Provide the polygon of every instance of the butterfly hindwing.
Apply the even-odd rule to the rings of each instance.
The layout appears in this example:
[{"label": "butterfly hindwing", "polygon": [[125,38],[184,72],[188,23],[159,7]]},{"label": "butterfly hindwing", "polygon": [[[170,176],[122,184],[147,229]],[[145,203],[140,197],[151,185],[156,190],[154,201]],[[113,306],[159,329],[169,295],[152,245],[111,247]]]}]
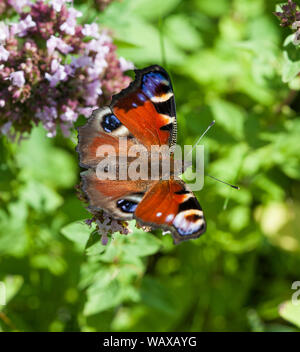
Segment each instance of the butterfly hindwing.
[{"label": "butterfly hindwing", "polygon": [[134,217],[143,224],[166,229],[172,232],[175,243],[190,239],[199,237],[206,229],[206,224],[202,209],[196,198],[183,181],[171,179],[157,182],[148,190],[136,209]]},{"label": "butterfly hindwing", "polygon": [[101,210],[104,210],[116,219],[123,220],[130,220],[133,218],[133,214],[137,206],[143,197],[146,191],[149,187],[149,181],[138,181],[124,180],[99,180],[94,170],[92,168],[81,173],[82,184],[83,184],[82,188],[88,199],[89,205],[89,209],[93,212]]}]

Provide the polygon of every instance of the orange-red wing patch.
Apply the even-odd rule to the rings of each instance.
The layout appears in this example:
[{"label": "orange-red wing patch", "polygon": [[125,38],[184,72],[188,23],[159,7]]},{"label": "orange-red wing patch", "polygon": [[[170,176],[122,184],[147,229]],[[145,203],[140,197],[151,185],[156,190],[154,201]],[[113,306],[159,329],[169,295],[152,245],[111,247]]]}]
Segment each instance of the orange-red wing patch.
[{"label": "orange-red wing patch", "polygon": [[139,200],[134,200],[138,203],[150,185],[150,181],[105,180],[99,180],[95,172],[91,169],[90,169],[81,173],[81,176],[83,184],[82,188],[88,199],[90,209],[95,211],[103,209],[111,213],[112,216],[119,219],[131,219],[134,214],[127,213],[127,214],[121,211],[117,207],[117,201],[124,199],[131,199],[132,202],[134,197]]},{"label": "orange-red wing patch", "polygon": [[173,234],[174,239],[176,243],[181,241],[199,237],[206,230],[206,224],[201,207],[193,194],[182,181],[172,179],[167,181],[159,181],[152,186],[146,193],[144,197],[137,207],[135,214],[135,218],[146,224],[164,228],[170,230]]},{"label": "orange-red wing patch", "polygon": [[114,114],[139,142],[149,148],[153,145],[173,145],[176,141],[176,112],[174,96],[171,82],[167,72],[158,66],[152,66],[145,69],[136,71],[136,79],[131,85],[120,93],[114,96],[112,101],[111,108]]},{"label": "orange-red wing patch", "polygon": [[121,101],[115,106],[113,108],[113,112],[118,118],[130,131],[141,143],[150,149],[152,145],[167,145],[170,137],[170,132],[165,130],[159,129],[164,126],[169,124],[170,120],[169,116],[164,116],[157,113],[153,104],[150,100],[144,102],[143,105],[137,106],[136,108],[126,109],[130,101],[126,100],[123,105]]}]

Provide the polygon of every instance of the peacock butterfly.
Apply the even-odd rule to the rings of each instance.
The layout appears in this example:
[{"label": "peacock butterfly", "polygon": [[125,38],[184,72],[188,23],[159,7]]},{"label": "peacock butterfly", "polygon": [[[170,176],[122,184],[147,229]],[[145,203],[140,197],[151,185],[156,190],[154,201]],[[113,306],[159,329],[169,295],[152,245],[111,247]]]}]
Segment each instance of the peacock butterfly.
[{"label": "peacock butterfly", "polygon": [[[78,128],[78,143],[77,150],[79,154],[80,167],[87,169],[81,173],[82,189],[89,201],[89,208],[92,212],[103,210],[110,214],[113,218],[120,220],[136,219],[140,224],[166,230],[171,232],[175,243],[197,238],[206,231],[206,223],[201,206],[192,192],[184,182],[176,176],[172,148],[176,143],[177,135],[176,112],[174,94],[170,78],[167,72],[160,66],[155,65],[139,70],[135,70],[135,79],[128,87],[112,97],[111,105],[95,110],[85,125]],[[172,165],[168,179],[161,174],[157,179],[124,179],[98,178],[97,167],[104,159],[104,154],[98,154],[99,147],[106,146],[115,150],[118,161],[126,159],[126,168],[130,167],[128,163],[136,158],[121,159],[128,156],[129,149],[135,146],[142,146],[148,151],[154,145],[171,147],[169,154]],[[126,143],[122,144],[118,141],[122,138]],[[116,165],[107,165],[113,169],[116,169]],[[146,162],[151,163],[150,157]]]}]

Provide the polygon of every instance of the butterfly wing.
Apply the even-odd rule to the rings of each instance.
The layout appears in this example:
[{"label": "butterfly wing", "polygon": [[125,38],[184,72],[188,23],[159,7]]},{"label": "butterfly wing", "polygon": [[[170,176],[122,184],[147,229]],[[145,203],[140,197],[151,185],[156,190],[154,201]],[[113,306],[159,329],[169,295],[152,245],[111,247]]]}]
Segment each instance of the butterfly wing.
[{"label": "butterfly wing", "polygon": [[176,142],[176,133],[177,129],[176,120],[176,111],[174,95],[171,81],[168,74],[162,67],[155,65],[146,68],[142,70],[135,70],[136,77],[129,87],[125,89],[113,97],[110,107],[115,115],[140,143],[150,149],[152,145],[166,145],[173,146]]},{"label": "butterfly wing", "polygon": [[[111,105],[100,109],[95,110],[85,125],[78,128],[78,145],[77,150],[79,154],[80,162],[80,167],[95,167],[101,161],[101,157],[97,156],[97,150],[99,146],[106,145],[110,145],[115,148],[117,155],[125,155],[132,145],[139,143],[150,149],[152,145],[167,145],[171,146],[176,143],[177,129],[175,100],[171,81],[166,71],[158,65],[148,67],[142,70],[135,70],[136,77],[129,87],[123,90],[118,94],[113,96]],[[125,137],[128,141],[126,149],[119,149],[119,142],[118,137]]]},{"label": "butterfly wing", "polygon": [[172,232],[175,244],[176,243],[198,237],[206,231],[206,223],[201,206],[194,195],[183,181],[171,179],[164,181],[159,181],[152,185],[136,208],[134,216],[138,221],[146,225],[163,228]]},{"label": "butterfly wing", "polygon": [[135,209],[143,197],[151,182],[152,181],[110,180],[100,180],[92,168],[81,173],[82,185],[82,189],[87,197],[89,204],[89,209],[93,212],[101,210],[104,210],[116,219],[123,220],[132,220]]},{"label": "butterfly wing", "polygon": [[[110,155],[112,147],[117,158],[126,157],[128,162],[132,161],[130,157],[127,157],[129,148],[138,143],[133,137],[127,128],[118,120],[109,107],[105,107],[100,109],[95,110],[85,125],[78,128],[78,142],[77,151],[79,155],[80,166],[89,170],[81,172],[82,188],[89,202],[89,209],[93,212],[103,210],[111,214],[112,217],[122,220],[129,220],[133,218],[133,213],[138,203],[143,196],[145,191],[148,187],[149,182],[124,180],[99,179],[96,172],[98,164],[104,159],[105,147]],[[120,143],[119,137],[125,138],[126,144]],[[102,151],[101,156],[99,153],[100,146]]]},{"label": "butterfly wing", "polygon": [[[97,152],[99,147],[108,146],[113,147],[117,155],[123,156],[128,155],[128,151],[136,142],[127,128],[118,120],[109,107],[105,107],[100,109],[95,110],[92,115],[88,120],[86,124],[78,128],[78,140],[77,151],[79,155],[80,166],[86,168],[95,168],[103,158]],[[127,146],[121,143],[120,145],[118,137],[122,137],[127,138]]]}]

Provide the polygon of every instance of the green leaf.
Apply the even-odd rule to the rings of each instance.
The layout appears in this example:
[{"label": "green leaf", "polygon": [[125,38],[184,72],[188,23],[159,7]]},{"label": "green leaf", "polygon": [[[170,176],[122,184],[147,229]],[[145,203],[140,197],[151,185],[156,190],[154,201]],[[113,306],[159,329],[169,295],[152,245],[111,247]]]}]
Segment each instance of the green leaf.
[{"label": "green leaf", "polygon": [[181,66],[181,71],[200,83],[206,85],[212,83],[216,84],[214,87],[217,92],[223,89],[227,79],[234,76],[239,76],[243,74],[240,66],[237,62],[237,57],[231,52],[232,58],[228,59],[228,57],[224,58],[222,54],[216,55],[216,52],[213,50],[205,48],[205,49],[189,55],[184,65]]},{"label": "green leaf", "polygon": [[12,202],[8,205],[9,209],[9,215],[4,211],[0,210],[0,253],[4,253],[13,255],[20,256],[25,254],[28,243],[26,224],[28,214],[26,205],[23,202],[19,201],[12,203]]},{"label": "green leaf", "polygon": [[293,324],[294,324],[300,328],[300,305],[296,305],[294,304],[290,301],[286,301],[280,306],[279,311],[280,316],[284,319]]},{"label": "green leaf", "polygon": [[176,309],[172,303],[170,292],[157,280],[148,276],[144,278],[141,290],[141,295],[142,301],[150,307],[169,315],[174,315]]},{"label": "green leaf", "polygon": [[101,287],[92,288],[88,290],[87,295],[88,298],[83,311],[84,315],[90,315],[98,313],[116,306],[121,303],[122,299],[122,292],[120,289],[120,283],[116,280],[112,280],[108,285]]},{"label": "green leaf", "polygon": [[[294,34],[289,34],[291,35],[287,36],[283,44],[284,47],[288,47],[290,45],[288,44],[293,44]],[[296,50],[296,48],[294,45],[294,50]]]},{"label": "green leaf", "polygon": [[292,157],[288,159],[285,165],[283,165],[283,170],[287,176],[288,175],[291,178],[300,180],[300,172],[299,163],[299,159],[294,157],[294,158]]},{"label": "green leaf", "polygon": [[290,82],[291,81],[297,76],[300,71],[300,60],[298,61],[291,61],[288,56],[287,52],[286,51],[283,53],[284,59],[284,60],[282,72],[282,79],[284,83]]},{"label": "green leaf", "polygon": [[235,137],[239,139],[243,138],[244,132],[243,128],[244,126],[245,116],[243,111],[241,110],[239,106],[233,104],[220,99],[214,99],[210,104],[211,109],[217,124],[219,124],[223,126],[225,130]]},{"label": "green leaf", "polygon": [[114,44],[119,48],[138,48],[138,45],[135,44],[130,42],[123,39],[114,38]]},{"label": "green leaf", "polygon": [[[125,28],[123,26],[121,30],[115,29],[118,39],[128,41],[136,47],[122,47],[118,49],[118,53],[122,56],[134,62],[138,66],[137,64],[144,65],[148,62],[152,62],[161,63],[162,57],[162,53],[160,37],[160,33],[156,25],[147,22],[141,18],[132,16],[130,21]],[[177,64],[184,62],[185,54],[164,34],[164,44],[168,63]],[[136,28],[140,28],[137,32]]]},{"label": "green leaf", "polygon": [[180,2],[180,0],[163,0],[165,1],[158,0],[151,0],[150,2],[147,0],[131,0],[132,5],[133,3],[133,7],[132,9],[135,14],[142,17],[150,20],[152,19],[153,20],[157,19],[161,16],[162,17],[166,16],[167,14],[177,7]]},{"label": "green leaf", "polygon": [[34,128],[29,139],[22,142],[18,150],[17,155],[18,166],[22,169],[21,173],[21,177],[23,180],[34,179],[39,181],[42,183],[46,183],[54,187],[73,187],[77,178],[77,171],[76,160],[69,153],[62,149],[54,146],[52,140],[46,136],[46,132],[40,127],[38,128]]},{"label": "green leaf", "polygon": [[168,17],[165,22],[163,31],[176,45],[185,50],[194,50],[200,47],[202,43],[202,39],[201,35],[192,24],[188,16],[176,14]]},{"label": "green leaf", "polygon": [[229,252],[236,253],[242,253],[251,251],[257,248],[260,244],[262,240],[262,236],[258,231],[252,232],[244,236],[240,236],[239,238],[234,238],[233,234],[228,232],[216,231],[213,236],[215,241],[221,244],[224,249]]},{"label": "green leaf", "polygon": [[23,201],[29,205],[34,209],[39,212],[51,212],[58,208],[59,206],[63,204],[63,198],[56,192],[51,188],[41,183],[37,182],[31,179],[23,188],[21,191],[21,196]]},{"label": "green leaf", "polygon": [[225,14],[230,8],[230,4],[229,0],[208,1],[206,0],[196,0],[196,4],[200,11],[210,16],[215,17],[221,16]]},{"label": "green leaf", "polygon": [[[247,227],[250,221],[250,211],[248,207],[241,205],[233,208],[230,212],[229,221],[231,230],[237,232],[238,232],[242,230],[243,228]],[[239,220],[237,222],[236,218],[237,219]]]},{"label": "green leaf", "polygon": [[82,222],[74,222],[67,225],[61,229],[61,233],[67,238],[71,241],[74,242],[79,250],[84,250],[90,236],[91,231],[95,230],[93,229],[95,228],[91,228],[86,224],[85,224],[83,219]]},{"label": "green leaf", "polygon": [[61,275],[66,269],[66,263],[63,258],[61,258],[57,256],[46,254],[38,254],[40,255],[33,256],[31,261],[31,265],[36,268],[43,269],[47,269],[52,273],[55,275]]},{"label": "green leaf", "polygon": [[5,280],[0,280],[4,283],[6,292],[6,304],[10,302],[18,292],[22,286],[24,281],[23,277],[19,275],[8,275],[3,279]]},{"label": "green leaf", "polygon": [[124,248],[125,251],[131,256],[135,256],[139,257],[148,256],[155,253],[160,249],[161,245],[161,241],[151,233],[145,233],[145,232],[141,230],[135,229],[133,233],[133,234],[130,235],[130,239]]},{"label": "green leaf", "polygon": [[[90,236],[87,242],[85,247],[87,256],[91,256],[103,253],[105,251],[106,247],[106,246],[103,245],[101,241],[101,237],[97,231],[93,231]],[[110,243],[108,243],[107,246],[110,246]]]},{"label": "green leaf", "polygon": [[278,12],[283,12],[282,6],[287,4],[287,2],[282,2],[275,5],[275,11]]}]

